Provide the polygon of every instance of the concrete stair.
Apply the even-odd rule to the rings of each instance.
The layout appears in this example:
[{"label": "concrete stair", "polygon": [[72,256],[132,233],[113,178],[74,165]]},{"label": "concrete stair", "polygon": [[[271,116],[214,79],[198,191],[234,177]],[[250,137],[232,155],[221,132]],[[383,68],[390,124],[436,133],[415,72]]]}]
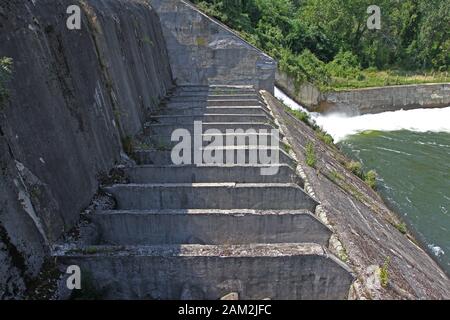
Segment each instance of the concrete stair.
[{"label": "concrete stair", "polygon": [[[107,186],[102,189],[116,200],[115,210],[98,210],[88,216],[95,227],[95,235],[76,243],[65,243],[54,246],[52,254],[65,264],[75,264],[91,274],[95,286],[106,291],[106,298],[124,299],[220,299],[230,294],[241,299],[346,299],[353,277],[347,266],[326,251],[332,231],[313,215],[318,203],[303,190],[304,182],[295,172],[297,163],[284,149],[284,145],[274,146],[270,141],[265,145],[258,144],[261,138],[267,138],[267,132],[233,134],[226,131],[238,129],[271,130],[275,127],[269,108],[262,103],[258,93],[250,86],[183,86],[176,89],[157,115],[152,116],[145,126],[143,139],[152,143],[154,147],[135,150],[134,157],[138,165],[121,169],[128,183]],[[228,162],[174,165],[171,156],[173,144],[170,138],[174,130],[184,128],[193,134],[194,121],[202,121],[203,132],[196,138],[206,139],[205,130],[218,129],[223,139],[234,138],[231,146],[212,147],[202,141],[201,151],[222,152]],[[278,155],[279,163],[261,164],[265,154]],[[262,169],[276,169],[274,175],[262,175]],[[247,161],[238,163],[238,156],[242,156]],[[249,159],[257,159],[259,163],[252,163]]]},{"label": "concrete stair", "polygon": [[[167,209],[163,210],[124,210],[102,211],[95,212],[92,217],[93,221],[98,225],[101,236],[102,244],[127,245],[203,244],[214,245],[232,245],[262,243],[317,243],[326,247],[332,232],[307,210],[263,210],[235,209],[231,210],[215,209],[194,209],[186,210],[178,209],[172,210]],[[169,234],[162,226],[172,226]]]},{"label": "concrete stair", "polygon": [[[226,130],[234,129],[233,130],[239,129],[244,131],[251,130],[270,130],[275,128],[270,123],[270,121],[260,122],[245,122],[240,121],[236,122],[213,122],[203,123],[202,127],[204,131],[210,130],[212,129],[221,131],[222,133],[226,133]],[[171,124],[151,123],[146,123],[144,126],[144,134],[150,137],[155,136],[171,136],[174,130],[182,128],[182,129],[186,129],[190,132],[194,132],[194,123]]]},{"label": "concrete stair", "polygon": [[154,116],[150,117],[150,123],[173,124],[190,124],[195,121],[210,122],[228,122],[232,123],[239,122],[262,123],[269,121],[268,115],[262,114],[245,114],[239,113],[237,114],[210,114],[188,115],[162,115]]},{"label": "concrete stair", "polygon": [[194,165],[171,165],[159,166],[147,165],[125,168],[124,171],[126,176],[131,183],[142,184],[150,182],[159,184],[170,183],[212,183],[216,182],[227,183],[295,183],[303,187],[303,182],[299,176],[295,174],[294,170],[286,164],[273,165],[278,167],[278,174],[274,175],[261,175],[261,168],[267,167],[263,165],[202,165],[198,166]]},{"label": "concrete stair", "polygon": [[[230,147],[218,147],[214,148],[210,147],[202,147],[201,150],[212,150],[223,153],[224,157],[229,164],[248,164],[251,157],[255,157],[258,159],[258,163],[262,163],[261,153],[266,154],[270,156],[274,153],[278,154],[280,163],[287,164],[292,167],[296,167],[296,161],[280,147],[275,147],[267,146],[269,147],[247,146],[232,146]],[[163,165],[172,163],[172,150],[136,150],[134,153],[134,157],[139,164],[146,165]],[[192,145],[191,163],[194,163],[194,148]],[[238,163],[239,158],[245,159],[245,163]],[[164,148],[167,146],[161,146]]]},{"label": "concrete stair", "polygon": [[178,299],[218,299],[231,292],[239,292],[240,299],[246,300],[283,299],[287,300],[300,299],[344,299],[350,283],[353,279],[346,266],[336,258],[328,254],[321,245],[310,243],[280,244],[265,244],[244,245],[175,245],[153,246],[56,246],[53,254],[63,258],[67,264],[82,264],[85,270],[95,270],[93,277],[93,285],[108,289],[108,296],[118,299],[153,299],[157,300]]}]

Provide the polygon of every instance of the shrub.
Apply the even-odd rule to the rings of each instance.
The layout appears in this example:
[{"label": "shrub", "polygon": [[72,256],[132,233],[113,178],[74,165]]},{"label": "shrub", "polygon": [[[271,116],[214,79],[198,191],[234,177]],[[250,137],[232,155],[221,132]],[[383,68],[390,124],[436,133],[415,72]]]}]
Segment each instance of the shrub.
[{"label": "shrub", "polygon": [[346,168],[352,172],[354,174],[362,179],[364,179],[364,174],[362,169],[362,165],[360,162],[354,161],[352,161],[346,164]]},{"label": "shrub", "polygon": [[352,53],[348,51],[341,51],[334,57],[334,60],[326,65],[327,72],[333,76],[337,77],[346,78],[353,78],[360,74],[361,68],[357,56]]},{"label": "shrub", "polygon": [[295,110],[288,108],[288,112],[290,113],[299,120],[309,125],[310,125],[310,115],[306,112],[298,110]]},{"label": "shrub", "polygon": [[383,287],[387,287],[389,282],[389,267],[391,259],[389,256],[385,261],[383,265],[380,269],[380,280],[381,284]]},{"label": "shrub", "polygon": [[376,171],[372,170],[365,175],[365,179],[364,180],[372,189],[376,189],[377,181],[377,175]]},{"label": "shrub", "polygon": [[319,128],[319,129],[316,130],[317,137],[321,140],[328,145],[332,146],[334,145],[334,141],[333,137]]},{"label": "shrub", "polygon": [[311,167],[315,167],[316,166],[316,162],[317,160],[313,144],[311,142],[307,144],[306,149],[306,161],[307,165]]},{"label": "shrub", "polygon": [[405,223],[399,223],[394,225],[397,230],[403,234],[407,234],[407,227]]}]

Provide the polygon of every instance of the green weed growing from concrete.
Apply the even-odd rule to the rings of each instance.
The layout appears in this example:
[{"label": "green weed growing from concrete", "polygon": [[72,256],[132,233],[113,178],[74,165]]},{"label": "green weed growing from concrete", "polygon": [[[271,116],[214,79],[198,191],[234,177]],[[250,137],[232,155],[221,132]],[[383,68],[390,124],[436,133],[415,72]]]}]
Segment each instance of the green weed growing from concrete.
[{"label": "green weed growing from concrete", "polygon": [[306,149],[306,161],[307,165],[311,167],[315,167],[316,165],[317,159],[313,144],[311,142],[307,144]]},{"label": "green weed growing from concrete", "polygon": [[364,180],[366,183],[368,185],[373,189],[375,190],[377,185],[377,178],[378,176],[376,172],[377,171],[371,170],[365,176]]},{"label": "green weed growing from concrete", "polygon": [[387,287],[389,283],[389,266],[391,261],[391,257],[387,257],[383,265],[380,269],[380,280],[381,284],[383,287]]}]

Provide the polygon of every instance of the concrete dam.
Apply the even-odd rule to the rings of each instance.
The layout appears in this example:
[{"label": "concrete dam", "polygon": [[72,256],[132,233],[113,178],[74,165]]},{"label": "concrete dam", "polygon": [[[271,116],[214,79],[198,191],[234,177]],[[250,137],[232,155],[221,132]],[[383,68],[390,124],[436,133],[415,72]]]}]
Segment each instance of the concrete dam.
[{"label": "concrete dam", "polygon": [[[338,149],[323,142],[308,125],[292,116],[273,94],[277,62],[239,37],[235,32],[204,14],[186,0],[55,0],[17,1],[7,0],[0,3],[0,57],[10,57],[13,62],[11,77],[3,86],[8,90],[8,97],[0,107],[0,299],[56,299],[83,298],[87,286],[100,299],[242,299],[246,300],[281,299],[450,299],[450,283],[446,275],[409,234],[403,234],[395,227],[399,220],[375,192],[345,167],[345,157]],[[82,289],[71,291],[66,286],[68,266],[81,267]],[[81,29],[67,30],[67,8],[75,3],[81,10]],[[173,132],[191,134],[185,148],[178,155],[184,162],[174,163],[174,151],[179,145]],[[316,161],[314,169],[305,163],[312,148]],[[387,260],[389,264],[387,282],[380,276]],[[275,174],[262,174],[265,169]]]}]

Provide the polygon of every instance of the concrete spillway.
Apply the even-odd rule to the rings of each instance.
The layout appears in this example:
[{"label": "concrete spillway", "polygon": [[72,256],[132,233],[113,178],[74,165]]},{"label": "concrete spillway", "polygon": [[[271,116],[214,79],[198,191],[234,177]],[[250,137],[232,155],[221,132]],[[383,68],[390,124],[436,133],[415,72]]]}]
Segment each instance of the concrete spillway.
[{"label": "concrete spillway", "polygon": [[[234,291],[243,299],[346,299],[353,277],[346,266],[326,250],[332,231],[313,215],[318,203],[303,190],[303,180],[295,173],[296,161],[280,147],[252,145],[257,140],[247,139],[249,145],[238,143],[225,147],[216,147],[215,151],[226,150],[248,155],[254,150],[266,149],[280,154],[275,175],[262,175],[260,170],[265,166],[252,163],[185,165],[176,166],[172,163],[170,150],[144,149],[136,151],[136,158],[140,164],[123,169],[129,183],[106,186],[104,190],[115,198],[117,205],[115,210],[93,212],[90,218],[98,231],[98,239],[76,244],[66,243],[54,247],[54,255],[67,264],[78,264],[91,273],[97,287],[105,290],[110,298],[166,299],[218,299]],[[151,117],[146,127],[144,140],[169,143],[171,130],[179,128],[193,129],[193,121],[203,120],[203,128],[217,128],[225,137],[227,129],[241,128],[244,123],[249,128],[275,129],[274,121],[268,108],[255,90],[249,87],[191,87],[178,87],[161,109],[159,115]]]}]

